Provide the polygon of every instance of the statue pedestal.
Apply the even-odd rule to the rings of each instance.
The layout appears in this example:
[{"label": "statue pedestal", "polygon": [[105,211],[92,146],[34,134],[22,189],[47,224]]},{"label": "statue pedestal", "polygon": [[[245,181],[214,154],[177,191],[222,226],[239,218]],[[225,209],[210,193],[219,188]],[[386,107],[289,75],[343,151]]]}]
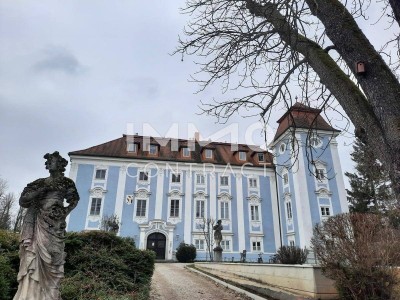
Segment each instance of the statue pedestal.
[{"label": "statue pedestal", "polygon": [[223,250],[222,247],[218,246],[213,249],[214,251],[214,261],[217,262],[222,262],[222,254]]}]

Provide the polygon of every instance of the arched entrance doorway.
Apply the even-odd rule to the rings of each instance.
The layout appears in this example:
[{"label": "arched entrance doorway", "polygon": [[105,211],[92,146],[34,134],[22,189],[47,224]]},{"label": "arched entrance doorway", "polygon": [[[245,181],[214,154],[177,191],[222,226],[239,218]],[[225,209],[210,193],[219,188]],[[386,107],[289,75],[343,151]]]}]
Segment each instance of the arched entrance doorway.
[{"label": "arched entrance doorway", "polygon": [[166,236],[160,232],[156,232],[151,234],[147,237],[147,245],[146,249],[153,250],[156,254],[156,259],[165,259],[166,241]]}]

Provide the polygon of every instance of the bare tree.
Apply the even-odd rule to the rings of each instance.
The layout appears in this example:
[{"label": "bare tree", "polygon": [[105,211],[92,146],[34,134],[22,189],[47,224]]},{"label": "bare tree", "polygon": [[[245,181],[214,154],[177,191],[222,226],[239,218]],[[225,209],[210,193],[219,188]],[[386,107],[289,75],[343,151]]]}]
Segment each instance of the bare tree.
[{"label": "bare tree", "polygon": [[117,215],[114,214],[109,216],[104,216],[101,221],[101,230],[108,231],[106,232],[111,232],[116,234],[119,230],[121,224]]},{"label": "bare tree", "polygon": [[4,229],[8,230],[11,228],[12,220],[12,209],[15,203],[15,197],[13,193],[7,193],[7,189],[8,187],[7,183],[4,179],[0,179],[0,229]]},{"label": "bare tree", "polygon": [[340,113],[339,104],[356,128],[356,134],[373,149],[390,174],[396,196],[400,196],[400,100],[400,85],[396,75],[399,68],[399,35],[393,35],[381,49],[376,50],[356,21],[366,20],[369,7],[381,9],[381,19],[398,29],[400,17],[400,3],[395,0],[349,0],[304,0],[296,1],[272,0],[188,0],[184,12],[192,14],[185,31],[186,39],[180,39],[180,45],[175,52],[185,55],[197,55],[200,69],[194,80],[200,83],[201,90],[214,83],[221,82],[224,90],[234,89],[246,92],[244,96],[203,104],[204,113],[215,116],[222,121],[237,113],[242,113],[247,116],[260,115],[267,123],[273,108],[291,106],[295,100],[290,91],[292,82],[299,86],[302,103],[321,109],[321,115],[333,111]]},{"label": "bare tree", "polygon": [[213,227],[215,223],[215,221],[212,217],[205,219],[207,218],[203,217],[203,223],[199,226],[201,226],[206,243],[206,258],[207,262],[209,257],[211,262],[212,260],[213,262],[213,247],[214,243],[213,234]]}]

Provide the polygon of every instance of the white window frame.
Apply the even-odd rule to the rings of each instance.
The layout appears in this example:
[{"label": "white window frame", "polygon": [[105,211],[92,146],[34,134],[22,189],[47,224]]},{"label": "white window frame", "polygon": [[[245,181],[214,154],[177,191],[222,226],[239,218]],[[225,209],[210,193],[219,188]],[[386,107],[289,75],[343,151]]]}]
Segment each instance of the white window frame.
[{"label": "white window frame", "polygon": [[[149,171],[139,170],[138,173],[138,181],[140,182],[144,182],[148,183],[149,181],[150,176],[149,175]],[[148,177],[145,179],[141,179],[142,176],[140,175],[144,174],[143,178],[144,177]]]},{"label": "white window frame", "polygon": [[231,248],[232,250],[231,243],[231,239],[225,239],[223,238],[221,242],[221,246],[223,250],[223,251],[227,252],[231,252],[232,251]]},{"label": "white window frame", "polygon": [[182,156],[185,157],[190,157],[191,153],[190,148],[188,147],[183,147],[182,150]]},{"label": "white window frame", "polygon": [[[219,201],[219,205],[218,203],[219,209],[219,213],[220,219],[230,220],[231,214],[231,208],[230,201]],[[223,212],[224,210],[224,216],[222,216]],[[222,208],[222,205],[224,205],[224,208]],[[228,217],[225,215],[228,214]]]},{"label": "white window frame", "polygon": [[[206,213],[206,200],[204,199],[196,199],[195,202],[195,213],[194,215],[196,219],[203,219],[205,217]],[[200,208],[200,212],[198,215],[198,208]],[[198,203],[203,203],[199,206],[198,207]]]},{"label": "white window frame", "polygon": [[[153,144],[149,144],[148,149],[148,153],[151,155],[157,155],[158,153],[158,146]],[[154,149],[155,151],[152,150]]]},{"label": "white window frame", "polygon": [[[174,184],[181,184],[182,182],[182,177],[181,173],[176,173],[172,172],[171,175],[171,183]],[[177,182],[176,179],[179,179]],[[174,180],[175,177],[175,182]]]},{"label": "white window frame", "polygon": [[241,161],[245,161],[247,160],[247,156],[245,151],[240,151],[238,152],[239,160]]},{"label": "white window frame", "polygon": [[253,236],[250,240],[250,246],[251,252],[255,253],[259,253],[264,252],[263,249],[263,242],[262,238],[254,237]]},{"label": "white window frame", "polygon": [[[106,180],[107,176],[107,172],[108,173],[106,168],[96,168],[95,173],[95,180]],[[99,172],[104,172],[104,177],[97,177],[98,173]]]},{"label": "white window frame", "polygon": [[323,143],[322,139],[318,134],[314,133],[308,137],[308,146],[314,148],[319,148],[321,147]]},{"label": "white window frame", "polygon": [[287,221],[292,220],[293,216],[293,210],[291,200],[287,201],[285,201],[285,207],[286,215],[286,219],[289,220]]},{"label": "white window frame", "polygon": [[296,246],[295,240],[295,236],[293,235],[291,235],[287,237],[287,245],[290,246]]},{"label": "white window frame", "polygon": [[[181,199],[177,198],[170,198],[169,205],[169,210],[168,214],[169,218],[180,218],[182,208],[181,205]],[[178,214],[176,215],[171,215],[172,209],[172,203],[173,201],[177,201],[178,203]],[[174,211],[175,213],[175,210]]]},{"label": "white window frame", "polygon": [[[134,208],[135,218],[146,218],[147,220],[148,211],[147,207],[148,203],[148,199],[140,198],[136,199],[135,200],[135,206]],[[138,210],[137,212],[139,201],[144,201],[145,203],[145,209],[144,213],[145,212],[144,216],[140,215],[139,217],[137,214]]]},{"label": "white window frame", "polygon": [[326,172],[325,168],[317,167],[316,166],[315,171],[316,179],[321,182],[325,182],[327,178],[326,173]]},{"label": "white window frame", "polygon": [[284,154],[286,150],[286,144],[285,143],[281,143],[279,147],[279,152],[280,154]]},{"label": "white window frame", "polygon": [[248,177],[248,184],[249,188],[254,189],[258,188],[258,179],[254,177],[250,177],[249,179]]},{"label": "white window frame", "polygon": [[[89,216],[94,216],[98,217],[102,215],[102,209],[104,204],[103,203],[103,197],[91,197],[90,199],[89,212]],[[100,205],[97,214],[92,214],[92,210],[93,202],[95,199],[100,200]],[[99,201],[96,201],[96,207],[98,202]],[[95,208],[95,213],[97,210],[95,206]]]},{"label": "white window frame", "polygon": [[[138,148],[138,144],[136,143],[127,143],[127,152],[132,153],[137,153]],[[131,148],[132,146],[132,150]]]},{"label": "white window frame", "polygon": [[[205,177],[207,177],[203,174],[196,174],[196,185],[205,185]],[[203,179],[200,179],[201,178]]]},{"label": "white window frame", "polygon": [[203,239],[194,239],[194,244],[196,248],[196,250],[200,251],[204,251],[205,249],[205,240]]},{"label": "white window frame", "polygon": [[[229,187],[229,182],[230,180],[229,175],[222,175],[221,174],[219,183],[220,187]],[[222,179],[224,178],[228,179],[226,180],[226,184],[222,184]]]},{"label": "white window frame", "polygon": [[205,158],[208,159],[212,159],[213,157],[213,150],[211,149],[205,149]]},{"label": "white window frame", "polygon": [[[332,212],[332,207],[329,205],[320,205],[319,207],[319,211],[321,219],[322,220],[323,220],[327,219],[333,215]],[[328,209],[329,214],[327,216],[326,211]]]},{"label": "white window frame", "polygon": [[[250,220],[254,222],[260,222],[261,220],[261,209],[260,204],[250,204]],[[253,207],[254,209],[254,215],[253,212]]]}]

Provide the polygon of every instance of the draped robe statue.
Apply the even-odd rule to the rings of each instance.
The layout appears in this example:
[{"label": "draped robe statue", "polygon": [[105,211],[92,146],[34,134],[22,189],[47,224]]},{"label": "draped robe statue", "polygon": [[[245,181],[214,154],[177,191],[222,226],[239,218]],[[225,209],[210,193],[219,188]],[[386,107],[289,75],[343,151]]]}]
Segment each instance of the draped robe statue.
[{"label": "draped robe statue", "polygon": [[69,163],[56,152],[51,154],[47,153],[44,157],[46,161],[45,165],[51,175],[46,178],[42,178],[28,184],[23,191],[19,200],[20,206],[26,208],[26,213],[23,222],[20,240],[20,266],[18,276],[19,287],[13,300],[61,300],[60,289],[60,283],[64,275],[64,266],[65,258],[64,245],[66,222],[66,217],[78,203],[79,197],[74,182],[70,179],[64,176],[65,167]]}]

